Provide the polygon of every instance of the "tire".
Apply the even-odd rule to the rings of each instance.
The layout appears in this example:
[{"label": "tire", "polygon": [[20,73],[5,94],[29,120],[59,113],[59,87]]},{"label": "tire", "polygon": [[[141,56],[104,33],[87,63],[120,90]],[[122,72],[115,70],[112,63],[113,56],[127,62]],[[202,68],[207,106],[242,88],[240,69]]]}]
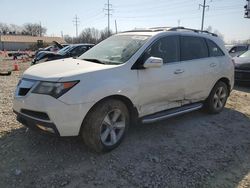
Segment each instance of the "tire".
[{"label": "tire", "polygon": [[128,110],[125,104],[119,100],[113,99],[108,99],[95,105],[87,115],[83,123],[81,131],[81,135],[86,145],[91,149],[97,152],[106,152],[112,150],[118,146],[119,146],[123,139],[128,129],[130,119]]},{"label": "tire", "polygon": [[221,112],[223,109],[226,103],[227,99],[229,95],[229,91],[227,86],[224,82],[220,81],[216,83],[205,103],[205,107],[208,112],[212,114],[216,114]]}]

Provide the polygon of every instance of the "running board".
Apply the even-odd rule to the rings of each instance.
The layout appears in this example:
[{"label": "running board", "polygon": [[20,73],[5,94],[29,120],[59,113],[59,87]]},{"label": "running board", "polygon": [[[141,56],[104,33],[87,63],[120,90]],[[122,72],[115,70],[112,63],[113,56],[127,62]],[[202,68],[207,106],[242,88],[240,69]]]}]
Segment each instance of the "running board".
[{"label": "running board", "polygon": [[175,108],[168,110],[163,111],[150,115],[149,115],[142,117],[142,123],[151,123],[165,119],[176,116],[183,114],[200,109],[204,106],[203,105],[202,103],[194,103],[196,104],[186,105],[181,107]]}]

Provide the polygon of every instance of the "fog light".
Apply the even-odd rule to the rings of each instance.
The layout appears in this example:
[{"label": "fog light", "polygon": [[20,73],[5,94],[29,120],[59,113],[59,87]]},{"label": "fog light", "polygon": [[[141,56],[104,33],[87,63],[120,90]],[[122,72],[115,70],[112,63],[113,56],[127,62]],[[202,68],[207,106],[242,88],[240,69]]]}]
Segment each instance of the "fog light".
[{"label": "fog light", "polygon": [[55,133],[55,131],[51,128],[42,126],[42,125],[37,124],[36,126],[40,129],[44,131],[50,132],[51,133]]}]

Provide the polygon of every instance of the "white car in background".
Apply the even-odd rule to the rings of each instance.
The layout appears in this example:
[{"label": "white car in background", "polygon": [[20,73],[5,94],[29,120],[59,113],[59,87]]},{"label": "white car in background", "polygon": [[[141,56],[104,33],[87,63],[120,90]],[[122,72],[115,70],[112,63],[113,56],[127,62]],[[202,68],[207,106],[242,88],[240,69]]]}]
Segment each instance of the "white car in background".
[{"label": "white car in background", "polygon": [[17,87],[14,100],[14,111],[17,115],[17,120],[30,128],[61,136],[82,136],[86,145],[98,152],[112,150],[120,144],[130,126],[132,126],[139,120],[144,123],[150,123],[205,107],[211,113],[218,113],[222,111],[234,84],[234,65],[222,41],[214,34],[180,27],[177,28],[156,28],[124,32],[111,37],[100,43],[76,59],[71,58],[59,60],[30,67],[24,74]]}]

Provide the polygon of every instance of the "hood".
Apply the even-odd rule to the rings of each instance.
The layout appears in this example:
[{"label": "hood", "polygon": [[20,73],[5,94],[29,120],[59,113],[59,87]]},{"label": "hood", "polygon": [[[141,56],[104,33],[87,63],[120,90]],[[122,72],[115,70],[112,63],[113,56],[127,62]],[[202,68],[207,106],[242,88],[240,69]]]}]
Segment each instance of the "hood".
[{"label": "hood", "polygon": [[40,52],[35,59],[35,61],[39,61],[45,58],[51,58],[51,60],[60,58],[64,57],[62,55],[54,52],[50,52],[42,51],[44,52]]},{"label": "hood", "polygon": [[29,79],[40,80],[53,81],[57,81],[62,78],[76,76],[87,73],[101,70],[108,69],[115,67],[117,67],[117,65],[107,65],[95,63],[78,59],[68,58],[66,59],[56,60],[43,63],[32,66],[24,72],[24,73],[23,77]]},{"label": "hood", "polygon": [[250,58],[248,57],[236,57],[234,58],[235,62],[235,68],[246,69],[250,69]]}]

